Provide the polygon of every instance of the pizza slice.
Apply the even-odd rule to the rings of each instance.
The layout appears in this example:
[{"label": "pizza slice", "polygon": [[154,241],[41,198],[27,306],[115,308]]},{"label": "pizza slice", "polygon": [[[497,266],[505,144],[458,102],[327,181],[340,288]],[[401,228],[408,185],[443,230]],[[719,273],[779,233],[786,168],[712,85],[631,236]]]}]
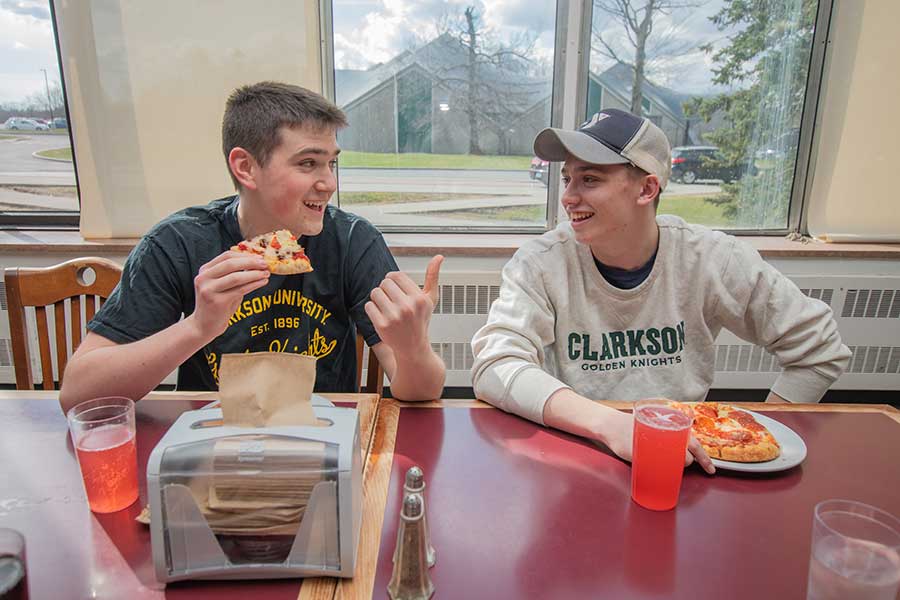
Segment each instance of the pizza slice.
[{"label": "pizza slice", "polygon": [[272,273],[284,275],[300,274],[313,271],[309,259],[293,234],[288,230],[280,230],[259,235],[231,247],[232,251],[242,252],[259,255],[263,257]]},{"label": "pizza slice", "polygon": [[749,413],[729,405],[713,402],[705,402],[692,405],[695,417],[691,432],[710,457],[733,462],[763,462],[775,459],[781,454],[780,446],[772,433]]}]

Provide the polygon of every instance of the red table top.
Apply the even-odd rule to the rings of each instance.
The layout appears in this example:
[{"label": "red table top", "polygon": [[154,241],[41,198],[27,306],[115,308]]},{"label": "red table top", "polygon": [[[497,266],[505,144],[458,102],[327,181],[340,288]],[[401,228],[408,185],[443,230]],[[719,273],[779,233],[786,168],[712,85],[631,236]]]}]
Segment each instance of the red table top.
[{"label": "red table top", "polygon": [[434,598],[613,598],[619,600],[650,598],[720,599],[801,598],[805,592],[814,504],[826,498],[860,499],[900,516],[900,423],[878,413],[768,413],[803,436],[809,450],[805,462],[791,470],[769,474],[746,474],[722,471],[710,478],[694,466],[686,471],[678,508],[660,513],[643,509],[630,500],[630,466],[590,443],[490,408],[402,408],[400,415],[373,594],[373,598],[386,598],[402,493],[402,476],[415,463],[425,470],[428,518],[437,564],[429,571],[436,589]]},{"label": "red table top", "polygon": [[0,471],[0,527],[15,528],[25,536],[29,585],[32,599],[109,598],[134,600],[148,598],[256,598],[296,600],[302,583],[299,579],[238,582],[176,582],[165,588],[156,581],[152,561],[149,527],[133,521],[146,503],[146,465],[150,452],[168,428],[182,412],[202,407],[206,402],[144,400],[136,404],[140,500],[127,509],[107,515],[92,514],[88,507],[65,419],[58,404],[47,400],[3,400],[0,404],[0,456],[4,457]]}]

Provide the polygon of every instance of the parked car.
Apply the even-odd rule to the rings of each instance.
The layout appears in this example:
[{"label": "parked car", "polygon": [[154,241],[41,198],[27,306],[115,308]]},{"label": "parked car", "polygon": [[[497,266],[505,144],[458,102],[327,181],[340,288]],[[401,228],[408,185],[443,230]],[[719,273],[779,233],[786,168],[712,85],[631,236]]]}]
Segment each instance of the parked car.
[{"label": "parked car", "polygon": [[740,177],[742,172],[736,167],[721,167],[710,164],[709,160],[721,160],[722,156],[717,146],[681,146],[672,149],[672,179],[682,183],[691,184],[702,179],[717,179],[729,183]]},{"label": "parked car", "polygon": [[4,129],[11,130],[49,130],[49,128],[46,124],[40,123],[32,119],[21,117],[9,117],[4,123]]},{"label": "parked car", "polygon": [[530,164],[529,175],[532,180],[539,180],[543,182],[545,186],[548,185],[549,162],[537,157],[533,157]]},{"label": "parked car", "polygon": [[68,127],[67,118],[60,118],[58,117],[53,119],[52,124],[52,129],[67,129]]}]

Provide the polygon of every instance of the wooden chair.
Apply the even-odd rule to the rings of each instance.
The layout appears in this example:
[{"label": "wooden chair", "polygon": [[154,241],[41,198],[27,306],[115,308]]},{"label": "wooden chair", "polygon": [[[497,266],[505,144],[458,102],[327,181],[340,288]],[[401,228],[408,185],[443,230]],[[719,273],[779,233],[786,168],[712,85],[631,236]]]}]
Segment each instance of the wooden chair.
[{"label": "wooden chair", "polygon": [[[90,257],[75,259],[49,268],[6,268],[5,279],[17,390],[30,390],[35,388],[31,366],[25,307],[34,307],[37,325],[41,360],[42,389],[55,389],[48,319],[51,307],[54,313],[56,345],[56,366],[61,379],[68,359],[82,340],[81,305],[84,297],[86,324],[103,304],[117,284],[121,276],[121,266],[104,258]],[[374,353],[369,350],[367,380],[364,386],[362,379],[363,358],[367,346],[359,334],[356,341],[357,363],[357,391],[382,395],[384,372]],[[71,337],[67,336],[65,299],[71,299],[68,319]],[[84,276],[88,268],[95,272],[95,281],[88,285]]]},{"label": "wooden chair", "polygon": [[[366,346],[365,342],[362,336],[358,334],[356,340],[357,372],[358,393],[374,393],[381,396],[383,392],[383,388],[384,372],[374,352]],[[367,376],[366,385],[363,387],[362,374],[364,352],[367,352],[368,359]]]},{"label": "wooden chair", "polygon": [[[48,320],[49,313],[53,310],[56,347],[56,368],[61,381],[68,359],[82,340],[82,302],[84,306],[84,324],[88,322],[109,296],[119,281],[122,271],[119,265],[105,258],[88,257],[75,259],[48,268],[6,268],[4,277],[6,289],[16,383],[18,390],[32,390],[35,386],[32,373],[25,307],[34,307],[37,327],[43,390],[55,389]],[[92,284],[85,278],[93,270],[94,278]],[[71,301],[67,312],[65,304],[67,298]]]}]

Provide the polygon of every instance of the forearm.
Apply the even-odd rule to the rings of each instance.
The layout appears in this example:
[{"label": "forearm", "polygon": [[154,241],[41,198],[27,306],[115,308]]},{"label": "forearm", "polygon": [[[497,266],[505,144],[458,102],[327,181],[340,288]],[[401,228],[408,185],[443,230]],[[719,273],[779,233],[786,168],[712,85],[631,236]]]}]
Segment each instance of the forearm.
[{"label": "forearm", "polygon": [[431,350],[430,345],[426,349],[416,352],[409,352],[402,354],[394,353],[395,366],[393,375],[390,379],[391,394],[396,399],[406,401],[424,401],[440,399],[444,387],[446,372],[444,362]]},{"label": "forearm", "polygon": [[773,391],[770,391],[765,401],[766,403],[779,404],[789,404],[790,402],[784,398],[783,398]]},{"label": "forearm", "polygon": [[624,427],[630,427],[629,418],[627,414],[579,395],[571,389],[565,388],[556,391],[545,404],[543,418],[546,425],[610,446],[610,438]]},{"label": "forearm", "polygon": [[82,354],[76,353],[68,364],[60,392],[60,403],[64,412],[81,401],[103,396],[124,396],[137,401],[155,388],[169,374],[176,369],[209,341],[203,337],[189,317],[145,339],[126,344],[98,347]]}]

